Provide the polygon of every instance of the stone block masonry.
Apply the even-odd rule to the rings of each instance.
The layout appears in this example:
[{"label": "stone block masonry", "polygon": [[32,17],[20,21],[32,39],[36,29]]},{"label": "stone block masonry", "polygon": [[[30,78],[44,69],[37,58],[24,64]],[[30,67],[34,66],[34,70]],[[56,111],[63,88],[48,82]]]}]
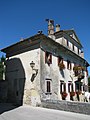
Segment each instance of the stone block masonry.
[{"label": "stone block masonry", "polygon": [[90,103],[79,102],[67,101],[53,100],[42,100],[42,107],[53,109],[61,110],[66,111],[78,113],[90,115]]}]

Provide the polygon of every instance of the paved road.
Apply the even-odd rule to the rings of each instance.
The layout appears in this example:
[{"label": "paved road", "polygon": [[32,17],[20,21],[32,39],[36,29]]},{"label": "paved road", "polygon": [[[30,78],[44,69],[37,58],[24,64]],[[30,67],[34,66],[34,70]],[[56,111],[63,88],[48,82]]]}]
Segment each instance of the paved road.
[{"label": "paved road", "polygon": [[26,106],[23,106],[13,109],[9,111],[3,112],[0,116],[0,120],[90,120],[90,116],[88,115],[81,114],[69,112],[62,111],[49,109],[36,107],[37,108],[28,106],[24,105]]}]

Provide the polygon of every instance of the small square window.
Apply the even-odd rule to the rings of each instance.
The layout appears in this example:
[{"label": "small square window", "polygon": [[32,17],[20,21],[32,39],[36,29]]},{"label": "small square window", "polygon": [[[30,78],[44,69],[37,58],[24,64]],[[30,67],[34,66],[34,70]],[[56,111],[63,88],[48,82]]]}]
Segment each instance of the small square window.
[{"label": "small square window", "polygon": [[45,52],[45,63],[49,64],[48,65],[52,64],[52,54],[48,52]]},{"label": "small square window", "polygon": [[74,45],[75,44],[72,44],[73,52],[75,50]]},{"label": "small square window", "polygon": [[69,48],[69,41],[67,39],[67,45]]}]

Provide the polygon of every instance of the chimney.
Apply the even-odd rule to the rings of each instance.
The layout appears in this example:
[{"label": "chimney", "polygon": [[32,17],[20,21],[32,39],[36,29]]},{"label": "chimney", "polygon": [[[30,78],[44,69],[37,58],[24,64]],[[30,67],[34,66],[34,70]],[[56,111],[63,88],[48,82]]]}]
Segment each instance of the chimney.
[{"label": "chimney", "polygon": [[54,20],[50,19],[51,20],[47,19],[46,20],[48,23],[48,37],[53,38],[51,39],[55,39],[54,32]]},{"label": "chimney", "polygon": [[24,39],[25,38],[20,38],[20,41],[23,41]]},{"label": "chimney", "polygon": [[42,34],[43,31],[39,30],[38,33],[38,34]]},{"label": "chimney", "polygon": [[56,24],[56,32],[60,31],[60,25],[58,24]]}]

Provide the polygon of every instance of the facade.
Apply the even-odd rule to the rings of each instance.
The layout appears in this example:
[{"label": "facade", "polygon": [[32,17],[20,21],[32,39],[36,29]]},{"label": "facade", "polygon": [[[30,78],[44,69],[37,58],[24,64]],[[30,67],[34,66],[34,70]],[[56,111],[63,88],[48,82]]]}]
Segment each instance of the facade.
[{"label": "facade", "polygon": [[7,100],[17,104],[29,104],[35,106],[40,105],[42,100],[52,99],[53,100],[66,100],[71,101],[69,100],[76,101],[83,101],[83,95],[84,91],[88,91],[87,86],[88,84],[87,77],[88,79],[87,68],[89,66],[88,62],[84,59],[84,53],[82,50],[82,46],[74,30],[60,30],[60,26],[56,24],[56,31],[54,31],[54,21],[52,20],[47,20],[48,24],[48,36],[45,35],[40,31],[35,35],[29,38],[23,40],[15,44],[3,49],[2,51],[6,53],[7,62],[6,63],[6,79],[8,82],[8,98]]}]

